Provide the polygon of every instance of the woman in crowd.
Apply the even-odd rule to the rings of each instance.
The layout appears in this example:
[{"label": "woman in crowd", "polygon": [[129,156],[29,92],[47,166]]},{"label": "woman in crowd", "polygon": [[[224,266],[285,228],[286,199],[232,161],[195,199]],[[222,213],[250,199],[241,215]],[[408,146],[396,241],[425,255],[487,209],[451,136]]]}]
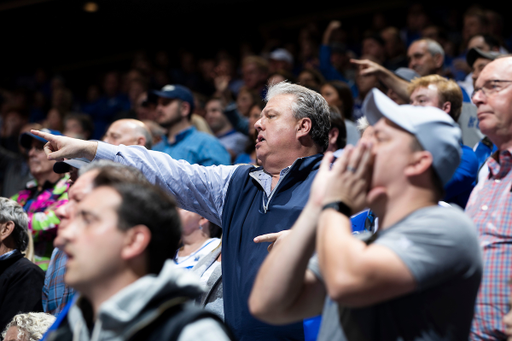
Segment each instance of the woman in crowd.
[{"label": "woman in crowd", "polygon": [[260,119],[260,115],[265,105],[262,101],[259,101],[251,107],[249,113],[249,117],[248,132],[249,140],[245,152],[241,154],[235,159],[234,164],[247,163],[257,165],[255,146],[255,142],[257,135],[256,129],[254,128],[254,124]]},{"label": "woman in crowd", "polygon": [[192,269],[197,263],[203,257],[219,246],[220,242],[219,236],[220,228],[216,225],[210,222],[205,218],[195,213],[180,209],[179,211],[182,224],[182,246],[179,248],[175,257],[175,263],[180,267],[188,269]]},{"label": "woman in crowd", "polygon": [[347,132],[347,144],[356,145],[360,136],[356,126],[351,120],[352,118],[353,103],[354,103],[351,90],[347,84],[341,81],[331,81],[324,84],[321,88],[321,93],[329,105],[337,108],[341,113],[344,120]]}]

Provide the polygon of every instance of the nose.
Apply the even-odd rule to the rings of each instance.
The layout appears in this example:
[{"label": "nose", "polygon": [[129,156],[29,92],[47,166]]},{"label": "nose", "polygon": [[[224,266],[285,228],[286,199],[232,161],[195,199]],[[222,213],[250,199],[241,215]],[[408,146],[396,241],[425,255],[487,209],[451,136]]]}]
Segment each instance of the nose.
[{"label": "nose", "polygon": [[254,125],[254,128],[258,131],[262,130],[262,118],[261,118],[257,120]]},{"label": "nose", "polygon": [[473,103],[478,107],[481,104],[485,102],[486,98],[486,97],[483,93],[482,89],[477,89],[473,94],[471,100],[472,98]]}]

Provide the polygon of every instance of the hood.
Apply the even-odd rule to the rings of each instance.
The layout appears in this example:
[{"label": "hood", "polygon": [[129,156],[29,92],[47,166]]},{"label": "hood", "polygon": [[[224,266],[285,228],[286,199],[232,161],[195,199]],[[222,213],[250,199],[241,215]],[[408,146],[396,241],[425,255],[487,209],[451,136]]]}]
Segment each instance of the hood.
[{"label": "hood", "polygon": [[[168,307],[195,298],[204,291],[197,275],[187,270],[177,267],[173,260],[168,260],[158,276],[152,275],[145,276],[123,289],[101,305],[99,313],[90,340],[126,340],[133,334],[153,321]],[[79,340],[88,340],[88,333],[80,308],[75,304],[71,309],[68,315],[69,323],[74,333],[80,335]]]}]

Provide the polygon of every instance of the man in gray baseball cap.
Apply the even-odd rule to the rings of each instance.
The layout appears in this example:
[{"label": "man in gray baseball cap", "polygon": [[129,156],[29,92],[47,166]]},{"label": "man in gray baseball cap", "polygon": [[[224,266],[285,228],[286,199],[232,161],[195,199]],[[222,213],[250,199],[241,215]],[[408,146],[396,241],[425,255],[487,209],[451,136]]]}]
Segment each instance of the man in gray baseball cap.
[{"label": "man in gray baseball cap", "polygon": [[[375,88],[365,99],[363,109],[375,132],[370,142],[363,142],[354,148],[348,147],[332,166],[332,154],[326,155],[311,189],[309,200],[301,215],[286,237],[279,237],[259,271],[249,302],[251,312],[264,321],[283,324],[322,313],[322,322],[318,340],[462,340],[468,338],[473,314],[473,309],[482,273],[481,254],[473,223],[459,208],[438,206],[438,201],[442,196],[443,186],[452,176],[460,161],[460,129],[446,113],[434,107],[399,106]],[[368,206],[379,219],[379,231],[374,234],[352,236],[350,216]]]}]

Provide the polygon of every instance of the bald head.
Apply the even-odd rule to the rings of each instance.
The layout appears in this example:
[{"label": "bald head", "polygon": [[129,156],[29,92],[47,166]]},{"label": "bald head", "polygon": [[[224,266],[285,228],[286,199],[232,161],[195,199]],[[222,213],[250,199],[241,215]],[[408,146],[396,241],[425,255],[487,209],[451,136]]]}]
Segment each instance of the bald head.
[{"label": "bald head", "polygon": [[151,149],[152,145],[152,138],[149,130],[143,122],[135,119],[121,119],[112,123],[102,141],[115,145],[139,145],[144,146],[148,149]]}]

